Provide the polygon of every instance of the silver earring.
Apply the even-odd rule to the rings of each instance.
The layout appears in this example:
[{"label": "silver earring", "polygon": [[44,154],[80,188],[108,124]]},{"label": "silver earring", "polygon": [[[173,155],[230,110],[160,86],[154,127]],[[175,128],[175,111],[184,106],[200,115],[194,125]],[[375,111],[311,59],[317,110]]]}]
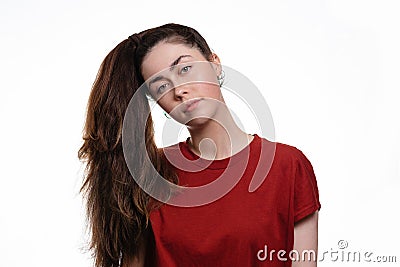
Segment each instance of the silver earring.
[{"label": "silver earring", "polygon": [[222,86],[223,82],[224,82],[225,74],[224,70],[221,70],[221,74],[217,76],[218,81],[220,86]]},{"label": "silver earring", "polygon": [[164,110],[164,115],[167,119],[171,119],[171,118]]}]

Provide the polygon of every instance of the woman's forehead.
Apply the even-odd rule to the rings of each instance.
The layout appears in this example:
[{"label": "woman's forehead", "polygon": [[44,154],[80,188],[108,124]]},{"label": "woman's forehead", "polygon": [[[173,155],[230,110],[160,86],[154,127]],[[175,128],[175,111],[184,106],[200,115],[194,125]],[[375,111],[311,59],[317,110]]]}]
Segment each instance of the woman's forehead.
[{"label": "woman's forehead", "polygon": [[162,42],[153,47],[147,54],[144,58],[141,67],[141,72],[145,80],[171,66],[175,61],[181,57],[187,60],[194,60],[192,61],[204,60],[204,57],[199,50],[194,47],[189,47],[188,45],[182,44]]}]

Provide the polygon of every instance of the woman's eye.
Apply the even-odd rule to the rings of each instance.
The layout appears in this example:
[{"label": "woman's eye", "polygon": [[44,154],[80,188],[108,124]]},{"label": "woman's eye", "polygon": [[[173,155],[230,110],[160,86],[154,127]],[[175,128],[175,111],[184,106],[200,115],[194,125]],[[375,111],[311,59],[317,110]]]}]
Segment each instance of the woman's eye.
[{"label": "woman's eye", "polygon": [[186,73],[187,72],[191,69],[191,66],[186,66],[182,68],[180,72],[182,73]]},{"label": "woman's eye", "polygon": [[163,84],[157,88],[157,92],[158,94],[163,93],[168,86],[170,84],[167,83],[165,83]]}]

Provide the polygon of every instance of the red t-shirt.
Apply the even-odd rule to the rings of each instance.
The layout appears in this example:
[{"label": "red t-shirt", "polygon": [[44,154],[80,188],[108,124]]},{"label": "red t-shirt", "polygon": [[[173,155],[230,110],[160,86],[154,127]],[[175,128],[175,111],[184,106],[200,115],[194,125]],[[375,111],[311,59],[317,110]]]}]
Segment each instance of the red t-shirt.
[{"label": "red t-shirt", "polygon": [[[255,134],[253,139],[248,146],[231,157],[219,160],[209,161],[202,159],[201,164],[208,162],[208,167],[196,172],[176,169],[179,179],[179,185],[194,187],[205,185],[218,179],[228,166],[237,166],[247,161],[244,173],[238,170],[239,175],[243,174],[231,191],[217,200],[204,205],[193,207],[181,207],[165,204],[160,208],[151,212],[150,219],[154,237],[157,266],[238,266],[242,267],[251,266],[291,266],[291,261],[288,253],[293,249],[294,235],[294,223],[320,209],[320,205],[317,184],[311,163],[307,159],[301,151],[294,147],[279,143],[273,143]],[[272,143],[275,150],[272,165],[266,177],[255,191],[249,193],[249,186],[259,160],[261,148],[268,149],[267,153],[271,152]],[[181,151],[183,156],[197,164],[199,157],[190,150],[186,141],[175,145]],[[280,254],[280,260],[286,257],[287,261],[279,260],[277,254],[279,250],[284,250],[286,254]]]}]

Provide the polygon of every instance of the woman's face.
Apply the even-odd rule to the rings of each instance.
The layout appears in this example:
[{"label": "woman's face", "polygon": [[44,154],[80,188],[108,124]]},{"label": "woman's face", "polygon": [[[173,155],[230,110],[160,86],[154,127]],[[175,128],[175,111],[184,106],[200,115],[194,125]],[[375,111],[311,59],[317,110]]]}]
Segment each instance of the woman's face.
[{"label": "woman's face", "polygon": [[176,120],[189,126],[203,123],[215,115],[219,107],[224,103],[217,77],[220,72],[219,58],[213,53],[212,61],[207,61],[199,50],[184,44],[161,42],[152,48],[148,54],[144,58],[141,68],[141,72],[150,93],[160,106]]}]

